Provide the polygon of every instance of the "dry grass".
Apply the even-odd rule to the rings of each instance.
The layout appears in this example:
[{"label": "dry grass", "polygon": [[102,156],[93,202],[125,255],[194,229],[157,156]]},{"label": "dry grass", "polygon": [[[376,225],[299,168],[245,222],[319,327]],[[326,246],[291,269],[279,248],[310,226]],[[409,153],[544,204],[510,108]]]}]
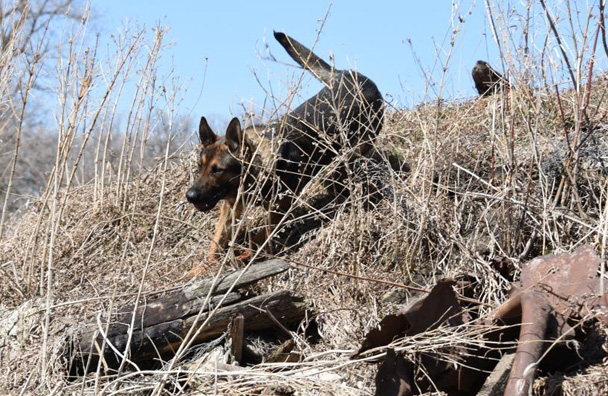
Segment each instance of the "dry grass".
[{"label": "dry grass", "polygon": [[[525,62],[514,62],[507,49],[514,50],[506,30],[496,29],[497,44],[505,51],[503,60],[517,88],[489,98],[454,101],[433,100],[409,110],[390,110],[376,147],[381,154],[375,161],[360,159],[347,183],[349,196],[315,227],[302,234],[299,247],[280,254],[294,265],[290,272],[259,286],[268,290],[287,289],[312,301],[318,313],[320,342],[312,343],[296,333],[292,334],[305,361],[295,364],[264,364],[225,371],[188,357],[157,370],[106,375],[103,370],[72,382],[65,379],[64,342],[74,327],[96,315],[103,321],[118,307],[180,287],[183,273],[205,260],[217,213],[198,214],[183,197],[193,178],[194,164],[191,156],[176,159],[169,144],[155,168],[145,169],[141,160],[151,126],[164,122],[170,137],[179,130],[172,94],[161,95],[153,87],[154,63],[162,49],[162,30],[150,39],[141,34],[124,36],[112,68],[98,67],[85,50],[74,48],[66,62],[78,72],[74,75],[62,74],[62,109],[55,162],[46,190],[24,210],[18,220],[8,222],[0,243],[0,339],[0,392],[9,394],[134,393],[178,394],[187,377],[190,382],[184,393],[243,395],[257,394],[269,387],[276,393],[369,395],[374,388],[374,366],[347,358],[367,331],[395,307],[381,298],[398,283],[429,288],[439,278],[468,273],[478,278],[482,301],[491,308],[503,300],[506,281],[491,268],[491,260],[506,257],[517,266],[536,255],[569,250],[590,242],[604,255],[608,228],[606,169],[608,155],[607,78],[590,68],[590,43],[577,47],[583,61],[571,65],[577,84],[568,83],[556,91],[557,82],[547,77],[527,89],[528,71],[536,67],[549,74],[561,59],[541,57],[550,53],[529,54]],[[141,76],[142,91],[134,94],[117,165],[110,167],[108,137],[113,130],[121,84],[134,75]],[[476,343],[480,332],[473,328],[456,333],[436,332],[401,343],[403,349],[413,352],[456,342]],[[576,394],[581,388],[601,394],[607,374],[605,364],[569,376],[562,384],[564,394]],[[93,180],[81,185],[75,177],[82,161],[80,155],[91,145],[95,147]],[[383,193],[381,198],[370,202],[362,185],[371,183]],[[559,374],[537,381],[539,395],[554,384]],[[254,210],[242,225],[259,224],[261,216]],[[159,116],[150,104],[162,104],[168,111]],[[487,12],[495,18],[500,7],[492,3]],[[409,170],[395,170],[395,160],[407,164]],[[136,70],[134,59],[145,59],[143,70]],[[143,40],[149,40],[148,51],[136,52],[143,47]]]},{"label": "dry grass", "polygon": [[[380,299],[390,288],[384,281],[429,286],[439,277],[471,272],[479,279],[485,302],[495,306],[501,299],[505,281],[490,268],[490,259],[503,255],[520,262],[537,254],[571,249],[574,245],[597,241],[601,209],[593,194],[602,194],[596,182],[604,177],[600,169],[580,171],[581,189],[586,189],[585,218],[578,217],[575,208],[545,208],[540,173],[545,160],[529,169],[534,154],[549,159],[562,143],[559,129],[542,136],[544,144],[537,143],[518,127],[514,146],[518,167],[509,177],[510,156],[500,157],[502,136],[497,134],[495,145],[488,144],[488,127],[498,105],[499,97],[480,101],[472,101],[442,109],[441,133],[450,134],[450,139],[441,139],[437,154],[428,155],[431,139],[424,136],[426,114],[437,111],[433,106],[392,113],[380,139],[383,148],[398,149],[411,168],[410,172],[396,172],[386,166],[376,166],[386,195],[371,209],[362,205],[361,189],[354,188],[349,203],[340,205],[334,218],[312,233],[300,249],[284,257],[295,265],[289,274],[266,284],[267,289],[289,289],[312,300],[319,313],[321,342],[313,345],[298,337],[298,347],[307,360],[293,367],[283,366],[278,374],[265,365],[228,373],[223,381],[203,371],[191,372],[198,389],[204,393],[216,388],[220,394],[252,393],[268,384],[319,394],[342,392],[365,395],[373,386],[373,371],[369,365],[348,360],[348,353],[356,348],[364,332],[374,326],[393,307]],[[54,248],[54,303],[49,340],[51,364],[47,386],[74,389],[82,386],[64,382],[58,348],[71,327],[100,311],[105,318],[109,308],[131,303],[140,284],[145,297],[179,285],[182,274],[205,257],[216,214],[199,214],[184,202],[183,194],[192,179],[192,163],[186,159],[163,170],[160,166],[136,179],[129,187],[136,198],[121,209],[109,193],[106,199],[91,203],[92,185],[72,190],[65,198],[70,208],[63,216]],[[1,257],[8,282],[2,283],[2,299],[8,307],[34,303],[34,309],[44,310],[44,301],[38,299],[44,278],[29,262],[46,260],[45,248],[31,254],[31,246],[41,244],[32,237],[36,228],[48,229],[51,217],[37,204],[11,229],[11,236],[3,240]],[[30,326],[20,327],[24,337],[14,358],[7,361],[10,389],[20,389],[31,374],[30,387],[39,379],[29,368],[39,365],[40,338],[44,329],[35,319]],[[151,372],[138,379],[134,377],[100,379],[101,386],[116,386],[120,389],[152,387],[164,372]],[[163,182],[165,186],[161,215],[157,223],[155,215]],[[558,186],[557,173],[547,178],[549,185]],[[598,132],[595,138],[604,143],[606,134]],[[312,375],[317,370],[325,370],[332,375]],[[156,226],[156,242],[148,257]],[[434,159],[434,169],[431,173],[429,161]],[[189,365],[185,360],[174,369]],[[176,371],[169,377],[175,380],[179,377]],[[409,348],[423,347],[421,342]]]}]

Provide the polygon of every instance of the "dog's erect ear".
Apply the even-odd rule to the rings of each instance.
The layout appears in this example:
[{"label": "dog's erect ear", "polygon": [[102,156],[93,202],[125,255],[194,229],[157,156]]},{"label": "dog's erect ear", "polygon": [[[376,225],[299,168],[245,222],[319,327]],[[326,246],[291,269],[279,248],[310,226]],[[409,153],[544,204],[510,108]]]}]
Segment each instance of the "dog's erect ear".
[{"label": "dog's erect ear", "polygon": [[239,121],[236,117],[231,120],[228,126],[226,131],[225,140],[227,146],[232,153],[237,153],[240,148],[243,141],[243,132]]},{"label": "dog's erect ear", "polygon": [[209,125],[205,117],[201,117],[199,128],[199,133],[200,141],[203,147],[208,146],[216,142],[218,138],[216,134],[212,130]]}]

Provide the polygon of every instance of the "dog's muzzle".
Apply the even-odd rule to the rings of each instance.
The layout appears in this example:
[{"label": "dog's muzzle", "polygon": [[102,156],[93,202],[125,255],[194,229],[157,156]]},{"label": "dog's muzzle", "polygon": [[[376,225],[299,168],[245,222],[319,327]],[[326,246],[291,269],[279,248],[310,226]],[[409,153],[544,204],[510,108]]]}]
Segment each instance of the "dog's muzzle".
[{"label": "dog's muzzle", "polygon": [[223,198],[224,198],[225,192],[224,190],[220,190],[211,196],[210,197],[200,193],[200,191],[194,188],[190,188],[186,193],[186,197],[189,202],[194,205],[197,210],[202,211],[208,211],[214,208],[217,203]]}]

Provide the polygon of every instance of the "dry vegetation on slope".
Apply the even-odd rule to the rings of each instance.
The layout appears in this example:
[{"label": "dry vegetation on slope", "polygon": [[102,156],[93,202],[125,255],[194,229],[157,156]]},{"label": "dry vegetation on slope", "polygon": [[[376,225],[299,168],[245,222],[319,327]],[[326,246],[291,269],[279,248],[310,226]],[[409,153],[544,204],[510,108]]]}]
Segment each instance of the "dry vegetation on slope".
[{"label": "dry vegetation on slope", "polygon": [[[491,260],[507,256],[517,263],[543,253],[571,250],[582,243],[597,243],[603,222],[602,214],[605,174],[601,164],[607,137],[601,118],[608,108],[602,101],[602,94],[593,97],[591,108],[598,110],[597,127],[581,154],[576,190],[570,186],[564,191],[566,205],[554,204],[562,173],[546,164],[563,163],[565,136],[550,107],[558,97],[538,94],[540,108],[545,115],[533,121],[543,133],[527,130],[524,112],[505,114],[505,104],[500,96],[440,108],[424,105],[412,111],[391,112],[379,144],[383,150],[398,152],[410,166],[410,172],[397,172],[388,167],[376,167],[384,187],[384,197],[372,208],[364,208],[355,188],[351,203],[340,206],[334,219],[326,221],[300,249],[284,257],[295,265],[289,274],[266,285],[271,289],[288,289],[313,301],[319,313],[322,341],[312,345],[301,339],[298,346],[308,361],[297,368],[334,367],[331,388],[327,389],[322,376],[299,377],[285,368],[281,378],[269,377],[268,381],[297,389],[317,389],[321,395],[342,391],[365,394],[372,388],[373,369],[366,364],[348,361],[347,351],[355,350],[363,333],[394,307],[381,299],[393,282],[429,287],[437,278],[466,273],[474,274],[483,292],[483,301],[495,307],[502,298],[500,290],[506,281],[491,268]],[[181,285],[180,276],[205,256],[217,213],[200,214],[184,202],[183,196],[193,174],[189,159],[166,167],[159,166],[128,184],[133,197],[122,208],[115,203],[110,191],[104,199],[93,199],[94,186],[84,186],[59,197],[69,206],[57,228],[53,254],[53,299],[47,351],[49,385],[76,389],[82,385],[65,382],[60,350],[67,332],[88,317],[132,302],[140,285],[146,298]],[[40,268],[49,258],[43,231],[51,227],[50,214],[36,204],[14,225],[0,252],[7,282],[3,282],[1,292],[5,311],[18,308],[26,317],[4,352],[3,374],[10,389],[18,389],[41,378],[30,370],[40,364],[45,302],[38,297],[45,283]],[[244,380],[258,377],[266,369],[262,366],[243,372],[241,380],[222,384],[222,393],[252,390],[256,385]],[[131,380],[101,378],[101,386],[131,387]],[[204,374],[195,377],[203,390],[215,384]],[[571,95],[561,95],[564,108],[577,109]],[[509,143],[510,122],[516,124],[512,151]],[[514,90],[507,100],[525,105]],[[580,216],[574,195],[579,195],[584,216]],[[599,78],[593,86],[601,93],[605,84]],[[501,128],[491,129],[493,118]]]},{"label": "dry vegetation on slope", "polygon": [[[102,131],[109,131],[113,114],[103,112],[110,106],[88,90],[88,81],[101,77],[93,66],[70,79],[84,96],[68,97],[65,113],[75,115],[58,136],[68,151],[58,152],[56,167],[42,196],[23,210],[18,220],[7,223],[0,245],[0,340],[0,393],[123,393],[164,389],[165,394],[178,393],[179,387],[160,386],[164,383],[175,384],[185,375],[193,380],[186,392],[229,394],[259,394],[266,386],[304,394],[372,394],[375,366],[349,358],[364,333],[395,308],[395,294],[412,297],[394,283],[430,288],[440,278],[472,273],[488,310],[500,304],[507,280],[493,269],[492,263],[507,258],[515,267],[537,255],[571,250],[583,244],[593,244],[603,257],[608,231],[607,190],[608,130],[605,76],[592,73],[587,62],[578,72],[578,89],[556,89],[551,85],[527,89],[523,83],[526,70],[513,64],[509,72],[517,88],[488,98],[424,104],[409,110],[391,110],[377,143],[382,159],[358,163],[358,176],[349,185],[350,195],[321,226],[304,233],[298,247],[280,255],[293,265],[290,272],[259,287],[271,290],[287,289],[310,300],[318,312],[320,341],[313,343],[294,333],[296,348],[305,359],[301,363],[278,365],[262,364],[227,372],[212,372],[188,359],[177,362],[172,371],[125,372],[118,376],[102,372],[70,382],[66,377],[65,341],[75,326],[97,315],[102,322],[114,308],[132,303],[138,297],[151,298],[183,285],[182,274],[205,259],[217,213],[200,214],[185,202],[184,195],[193,178],[193,158],[172,159],[168,148],[157,166],[140,174],[129,173],[125,165],[113,169],[100,166],[90,183],[77,187],[69,175],[79,167],[68,154],[78,153],[79,141],[73,139],[74,129],[88,137],[90,120],[98,120]],[[562,378],[560,373],[538,380],[536,390],[540,395],[558,383],[566,394],[601,394],[607,390],[608,367],[601,363]],[[138,135],[155,120],[150,91],[138,94],[134,117],[126,127],[124,161],[140,149]],[[408,350],[415,351],[448,342],[475,342],[475,334],[464,332],[456,334],[434,333],[423,343],[412,342]],[[360,181],[368,179],[381,188],[382,197],[370,206],[364,196]],[[407,170],[388,165],[392,162],[407,164]],[[155,52],[142,54],[153,64]],[[178,130],[168,116],[168,130]],[[103,153],[103,139],[99,139],[98,153]],[[92,101],[84,112],[82,100]]]}]

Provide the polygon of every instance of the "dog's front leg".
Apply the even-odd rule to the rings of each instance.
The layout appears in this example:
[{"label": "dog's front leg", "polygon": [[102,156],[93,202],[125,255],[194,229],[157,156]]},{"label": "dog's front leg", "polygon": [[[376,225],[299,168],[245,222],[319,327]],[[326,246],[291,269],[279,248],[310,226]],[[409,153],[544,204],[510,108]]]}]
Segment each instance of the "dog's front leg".
[{"label": "dog's front leg", "polygon": [[232,209],[232,205],[229,202],[225,201],[221,204],[220,213],[216,226],[215,234],[211,242],[211,245],[208,251],[208,261],[217,261],[219,257],[218,251],[225,249],[230,238],[230,214]]},{"label": "dog's front leg", "polygon": [[[257,230],[250,244],[250,251],[254,251],[259,249],[270,237],[276,225],[280,222],[283,217],[283,213],[274,212],[270,212],[268,216],[268,221],[264,226]],[[267,254],[272,254],[272,244],[270,240],[266,244],[264,249]],[[248,254],[251,255],[251,252]]]},{"label": "dog's front leg", "polygon": [[268,212],[266,224],[255,233],[250,248],[252,250],[256,250],[266,243],[264,250],[266,254],[271,255],[275,252],[273,252],[272,240],[268,240],[272,236],[275,229],[282,221],[292,204],[291,198],[283,198],[274,206],[269,205],[266,208]]},{"label": "dog's front leg", "polygon": [[242,212],[242,205],[227,201],[223,201],[220,208],[220,212],[214,235],[207,253],[207,263],[196,267],[189,271],[186,275],[187,278],[191,278],[205,272],[215,263],[219,260],[220,252],[226,248],[232,237],[232,218],[239,219]]}]

